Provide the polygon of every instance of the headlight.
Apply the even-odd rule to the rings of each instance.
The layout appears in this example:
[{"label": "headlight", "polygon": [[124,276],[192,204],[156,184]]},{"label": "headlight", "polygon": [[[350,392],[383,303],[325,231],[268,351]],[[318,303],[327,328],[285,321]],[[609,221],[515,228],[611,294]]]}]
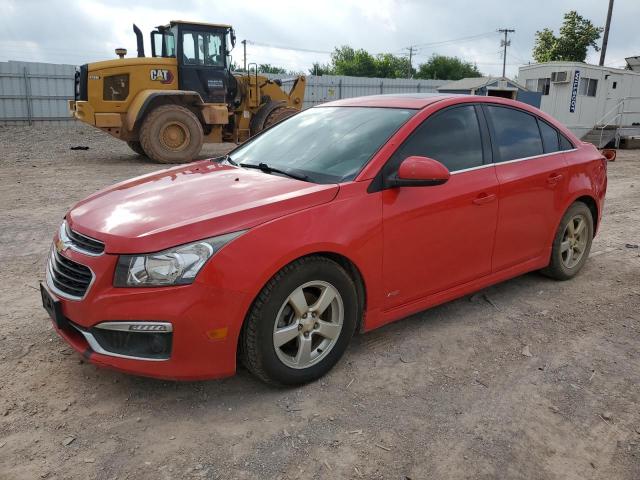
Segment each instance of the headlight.
[{"label": "headlight", "polygon": [[193,282],[197,274],[209,259],[225,245],[245,232],[245,230],[215,237],[172,248],[161,252],[142,255],[121,255],[117,264],[114,279],[114,287],[146,287],[189,284]]}]

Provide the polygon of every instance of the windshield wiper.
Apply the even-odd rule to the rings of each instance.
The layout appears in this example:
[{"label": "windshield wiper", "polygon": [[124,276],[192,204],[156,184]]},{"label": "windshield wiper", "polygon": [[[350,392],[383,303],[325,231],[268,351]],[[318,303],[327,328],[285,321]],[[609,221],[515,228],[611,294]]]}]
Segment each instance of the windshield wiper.
[{"label": "windshield wiper", "polygon": [[268,165],[268,164],[262,162],[258,164],[240,164],[239,167],[258,169],[267,174],[274,173],[281,174],[289,177],[295,179],[303,181],[308,181],[308,175],[303,175],[291,173]]}]

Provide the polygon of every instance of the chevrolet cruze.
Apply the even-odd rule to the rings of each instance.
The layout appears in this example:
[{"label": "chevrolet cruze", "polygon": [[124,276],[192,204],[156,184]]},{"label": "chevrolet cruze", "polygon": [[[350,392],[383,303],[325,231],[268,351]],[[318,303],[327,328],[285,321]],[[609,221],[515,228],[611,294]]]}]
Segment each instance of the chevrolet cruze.
[{"label": "chevrolet cruze", "polygon": [[562,125],[537,109],[514,101],[491,97],[410,94],[356,98],[329,103],[305,111],[261,133],[226,156],[167,169],[117,184],[80,201],[67,213],[54,237],[40,294],[58,333],[90,362],[134,374],[171,379],[205,379],[233,375],[239,360],[261,380],[277,384],[300,384],[321,377],[342,357],[352,336],[535,269],[561,281],[577,275],[587,259],[593,237],[600,222],[607,183],[605,159],[593,145],[583,143]]}]

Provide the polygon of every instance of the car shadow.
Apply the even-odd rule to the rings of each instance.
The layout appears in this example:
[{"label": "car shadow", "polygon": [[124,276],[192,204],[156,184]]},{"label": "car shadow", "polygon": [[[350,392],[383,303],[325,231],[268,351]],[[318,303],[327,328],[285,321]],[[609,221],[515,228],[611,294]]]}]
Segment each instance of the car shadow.
[{"label": "car shadow", "polygon": [[[548,290],[551,285],[556,286],[557,282],[538,273],[532,272],[484,289],[472,294],[420,312],[372,331],[354,337],[344,357],[327,376],[309,385],[330,381],[345,375],[345,364],[355,361],[378,343],[382,345],[386,351],[395,351],[397,346],[409,341],[418,334],[427,336],[440,329],[455,326],[454,322],[464,322],[467,315],[471,316],[471,309],[483,308],[483,315],[474,315],[474,320],[487,324],[493,320],[493,316],[509,308],[513,308],[513,302],[521,302],[533,299],[541,289]],[[98,381],[113,383],[115,388],[132,397],[165,399],[187,397],[201,398],[205,402],[225,400],[237,400],[246,396],[274,395],[285,395],[289,392],[307,388],[308,387],[277,387],[265,384],[250,374],[240,363],[236,376],[215,380],[193,381],[169,381],[135,376],[105,369],[96,369]]]}]

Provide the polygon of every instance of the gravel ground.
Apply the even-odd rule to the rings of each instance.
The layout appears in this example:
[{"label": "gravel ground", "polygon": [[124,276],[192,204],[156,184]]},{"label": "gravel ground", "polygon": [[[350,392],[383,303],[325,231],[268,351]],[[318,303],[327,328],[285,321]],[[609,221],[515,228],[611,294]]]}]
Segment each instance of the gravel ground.
[{"label": "gravel ground", "polygon": [[[52,234],[70,205],[103,186],[159,168],[129,151],[123,143],[82,125],[62,127],[0,127],[0,206],[0,255],[4,288],[0,292],[0,479],[35,479],[324,478],[443,479],[466,478],[555,479],[640,479],[640,249],[626,247],[640,242],[640,152],[622,151],[609,170],[609,190],[604,220],[585,270],[572,281],[559,283],[531,273],[355,338],[344,359],[321,381],[296,389],[273,389],[262,384],[243,371],[228,380],[191,383],[173,383],[123,375],[87,364],[58,338],[40,304],[38,287]],[[224,152],[228,146],[208,146],[203,156]],[[69,151],[75,145],[89,145],[89,151]]]}]

